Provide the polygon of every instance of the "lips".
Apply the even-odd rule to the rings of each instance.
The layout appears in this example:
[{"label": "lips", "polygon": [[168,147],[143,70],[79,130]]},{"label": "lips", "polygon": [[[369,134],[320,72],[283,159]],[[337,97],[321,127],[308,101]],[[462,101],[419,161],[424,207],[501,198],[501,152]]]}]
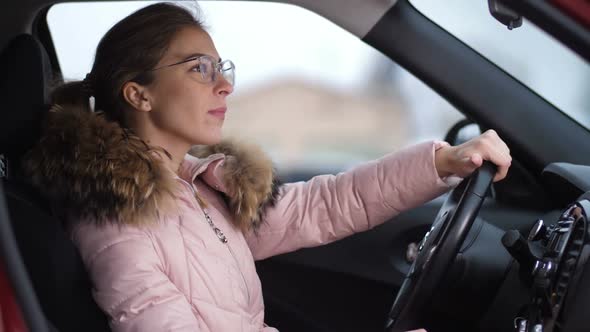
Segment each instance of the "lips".
[{"label": "lips", "polygon": [[219,108],[213,109],[208,111],[208,114],[218,118],[223,119],[225,118],[225,113],[227,112],[227,108],[225,107],[221,107]]}]

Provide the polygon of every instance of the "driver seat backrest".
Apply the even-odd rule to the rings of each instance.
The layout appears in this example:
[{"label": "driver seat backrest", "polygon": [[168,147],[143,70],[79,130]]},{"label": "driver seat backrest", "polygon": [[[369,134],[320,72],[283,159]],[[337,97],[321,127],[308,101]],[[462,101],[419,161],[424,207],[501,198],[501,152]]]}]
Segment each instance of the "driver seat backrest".
[{"label": "driver seat backrest", "polygon": [[40,42],[31,35],[23,34],[14,38],[0,54],[0,95],[3,105],[0,115],[0,152],[6,159],[6,168],[3,181],[8,209],[19,250],[45,316],[58,331],[110,331],[106,318],[93,300],[91,294],[91,285],[78,252],[64,229],[61,221],[52,214],[49,203],[30,185],[20,170],[20,159],[39,138],[41,124],[43,117],[47,112],[48,93],[51,80],[51,67],[48,55]]}]

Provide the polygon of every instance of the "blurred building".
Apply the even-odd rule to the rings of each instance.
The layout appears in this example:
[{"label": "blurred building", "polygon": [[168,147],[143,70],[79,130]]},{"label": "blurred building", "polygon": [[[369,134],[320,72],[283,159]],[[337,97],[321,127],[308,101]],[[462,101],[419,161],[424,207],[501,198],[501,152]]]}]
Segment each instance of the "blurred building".
[{"label": "blurred building", "polygon": [[228,113],[224,130],[225,135],[259,143],[284,168],[321,168],[325,166],[346,168],[358,162],[380,156],[385,152],[390,151],[407,144],[410,116],[401,105],[399,98],[391,94],[346,93],[327,86],[319,85],[312,82],[293,79],[284,79],[269,83],[228,98]]}]

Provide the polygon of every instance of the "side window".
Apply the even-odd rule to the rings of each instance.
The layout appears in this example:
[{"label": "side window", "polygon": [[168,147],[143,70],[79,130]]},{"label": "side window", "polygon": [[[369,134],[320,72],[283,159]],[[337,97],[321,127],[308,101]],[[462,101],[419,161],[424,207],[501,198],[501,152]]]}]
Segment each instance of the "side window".
[{"label": "side window", "polygon": [[[291,5],[260,2],[216,1],[199,1],[199,8],[192,7],[204,21],[222,57],[232,59],[236,66],[236,84],[234,93],[228,99],[228,113],[224,131],[225,135],[260,143],[272,157],[280,171],[310,174],[341,171],[363,161],[376,158],[407,145],[429,139],[442,139],[449,128],[463,116],[445,101],[417,79],[386,57],[351,34],[325,19],[307,10]],[[133,2],[66,3],[53,6],[48,14],[48,23],[65,79],[82,79],[91,67],[95,48],[103,34],[117,21],[149,3]]]}]

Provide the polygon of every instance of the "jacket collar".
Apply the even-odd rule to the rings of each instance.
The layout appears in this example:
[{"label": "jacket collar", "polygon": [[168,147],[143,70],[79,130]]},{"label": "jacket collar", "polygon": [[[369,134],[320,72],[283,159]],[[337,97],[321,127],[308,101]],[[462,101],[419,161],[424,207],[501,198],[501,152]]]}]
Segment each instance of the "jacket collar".
[{"label": "jacket collar", "polygon": [[[138,225],[158,220],[164,215],[175,212],[179,188],[176,175],[165,167],[158,156],[157,150],[114,122],[107,120],[102,113],[91,113],[83,108],[70,105],[61,106],[55,105],[50,111],[45,122],[41,139],[25,156],[23,166],[31,181],[52,203],[58,210],[66,212],[72,219]],[[235,224],[242,229],[256,228],[262,221],[265,207],[273,205],[278,195],[279,184],[270,160],[258,147],[234,142],[224,142],[213,146],[202,146],[191,150],[191,155],[186,156],[180,167],[178,177],[192,183],[196,177],[206,172],[214,162],[223,159],[223,173],[218,172],[212,175],[224,188],[230,210],[233,214]]]},{"label": "jacket collar", "polygon": [[184,159],[180,166],[178,173],[178,177],[190,183],[193,183],[197,177],[207,171],[211,164],[217,161],[225,158],[225,155],[220,153],[216,153],[210,155],[203,158],[199,158],[194,156],[190,154],[185,155]]}]

